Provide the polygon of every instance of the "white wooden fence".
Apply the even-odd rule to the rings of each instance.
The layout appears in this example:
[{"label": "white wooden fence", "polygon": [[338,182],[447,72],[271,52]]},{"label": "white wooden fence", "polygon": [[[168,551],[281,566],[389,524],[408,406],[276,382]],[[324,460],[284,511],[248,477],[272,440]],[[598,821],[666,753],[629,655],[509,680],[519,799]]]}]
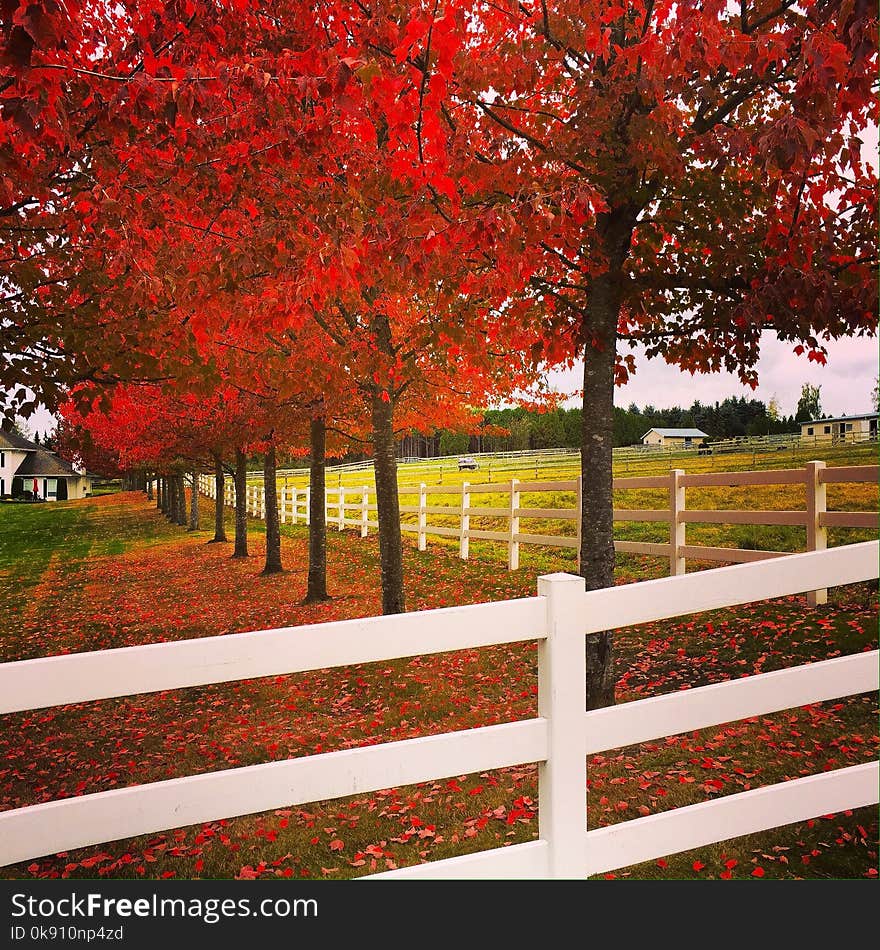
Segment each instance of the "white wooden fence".
[{"label": "white wooden fence", "polygon": [[[827,484],[877,482],[880,470],[878,465],[827,467],[824,461],[811,461],[801,468],[689,474],[679,468],[659,476],[614,478],[614,490],[641,489],[662,489],[667,495],[667,507],[658,509],[615,509],[615,522],[660,522],[668,525],[668,541],[660,542],[616,540],[615,547],[619,552],[668,558],[670,575],[685,574],[687,558],[713,562],[736,563],[783,556],[784,552],[687,544],[686,525],[695,523],[798,526],[806,529],[805,547],[809,551],[826,548],[828,527],[879,529],[880,519],[876,511],[827,511]],[[513,571],[519,567],[520,545],[536,545],[579,550],[581,478],[555,481],[511,481],[507,483],[400,486],[399,495],[418,502],[399,505],[402,516],[416,516],[416,524],[402,523],[402,530],[416,534],[419,550],[425,550],[429,535],[457,539],[460,557],[467,560],[471,538],[506,544],[508,568]],[[733,486],[804,485],[807,498],[804,510],[744,510],[694,509],[687,507],[687,488]],[[356,528],[364,538],[377,524],[369,486],[326,488],[325,509],[328,525],[339,529]],[[280,522],[309,524],[309,488],[286,487],[279,490]],[[576,534],[568,536],[520,531],[520,520],[574,522]],[[546,508],[525,505],[523,497],[548,492],[573,494],[573,508]],[[248,511],[258,518],[265,515],[265,490],[252,484],[247,490]],[[499,519],[507,523],[501,531],[471,528],[471,517]],[[492,507],[473,504],[479,495],[507,495],[507,503]],[[456,526],[431,525],[428,519],[434,514],[457,520]],[[202,491],[213,498],[214,480],[205,476],[202,480]],[[234,505],[234,488],[227,482],[226,505]],[[445,504],[430,504],[430,496],[445,496]],[[816,592],[813,601],[824,602],[824,593]]]},{"label": "white wooden fence", "polygon": [[[849,432],[839,436],[808,436],[797,433],[757,436],[746,436],[716,441],[705,447],[676,445],[637,445],[614,447],[613,452],[614,463],[626,469],[630,463],[640,464],[661,459],[688,459],[699,455],[752,454],[756,461],[762,455],[784,452],[796,455],[817,450],[839,449],[878,441],[875,433]],[[399,457],[397,461],[399,474],[409,479],[457,473],[459,459],[463,454],[475,459],[490,482],[494,475],[534,468],[534,478],[579,466],[580,450],[573,448],[547,448],[543,449],[526,449],[504,452],[470,452],[430,458]],[[373,471],[372,460],[326,466],[327,480],[351,473]],[[308,477],[307,468],[279,469],[279,477]]]},{"label": "white wooden fence", "polygon": [[587,830],[587,755],[730,721],[878,689],[878,651],[872,651],[585,712],[584,635],[593,632],[878,578],[878,544],[869,542],[775,559],[767,564],[745,564],[586,593],[580,577],[557,573],[539,579],[536,597],[469,606],[35,659],[0,665],[0,714],[144,693],[529,640],[538,640],[538,716],[532,719],[208,773],[84,795],[0,812],[0,866],[104,842],[303,803],[533,762],[539,763],[539,840],[389,872],[376,877],[522,877],[581,877],[821,815],[878,802],[878,764],[870,763],[834,770],[610,826]]}]

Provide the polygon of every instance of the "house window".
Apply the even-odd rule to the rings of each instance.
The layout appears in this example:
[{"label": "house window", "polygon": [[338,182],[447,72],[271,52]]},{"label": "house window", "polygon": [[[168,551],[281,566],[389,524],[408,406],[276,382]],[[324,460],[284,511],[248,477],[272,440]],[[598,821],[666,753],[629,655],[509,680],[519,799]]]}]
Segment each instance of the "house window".
[{"label": "house window", "polygon": [[0,497],[1,497],[6,494],[5,489],[5,480],[1,478],[0,479]]},{"label": "house window", "polygon": [[0,468],[5,468],[5,452],[0,452]]},{"label": "house window", "polygon": [[829,426],[825,426],[824,429],[824,433],[826,434],[830,434],[831,432],[831,427]]},{"label": "house window", "polygon": [[846,431],[853,431],[853,424],[851,423],[847,423],[846,426]]},{"label": "house window", "polygon": [[807,434],[809,435],[813,435],[814,433],[814,428],[812,427],[808,427],[807,430]]}]

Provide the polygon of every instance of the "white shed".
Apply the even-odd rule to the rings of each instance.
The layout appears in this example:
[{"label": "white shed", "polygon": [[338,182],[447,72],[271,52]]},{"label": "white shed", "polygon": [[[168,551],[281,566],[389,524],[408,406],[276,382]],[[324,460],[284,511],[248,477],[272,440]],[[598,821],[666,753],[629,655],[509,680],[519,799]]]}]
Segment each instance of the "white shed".
[{"label": "white shed", "polygon": [[877,439],[878,429],[878,412],[855,415],[813,420],[801,423],[801,437],[802,441],[815,443],[826,442],[834,443],[847,441],[856,442]]},{"label": "white shed", "polygon": [[699,446],[709,438],[708,434],[696,428],[659,428],[655,427],[648,430],[642,438],[642,444],[648,446],[672,446],[684,448],[689,448]]}]

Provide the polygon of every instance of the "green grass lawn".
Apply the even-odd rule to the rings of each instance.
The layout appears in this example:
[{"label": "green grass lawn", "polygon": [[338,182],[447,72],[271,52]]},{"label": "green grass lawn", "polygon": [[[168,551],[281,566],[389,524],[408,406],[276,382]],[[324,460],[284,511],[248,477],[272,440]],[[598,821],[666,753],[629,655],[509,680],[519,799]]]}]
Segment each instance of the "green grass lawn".
[{"label": "green grass lawn", "polygon": [[[5,716],[0,731],[0,809],[140,783],[534,716],[536,687],[536,645],[524,644],[167,692]],[[131,493],[51,506],[0,506],[0,601],[5,621],[0,637],[3,660],[378,614],[379,608],[377,539],[330,531],[328,539],[330,602],[302,607],[307,567],[306,528],[283,528],[286,574],[261,578],[262,526],[252,521],[251,559],[230,560],[231,545],[208,545],[211,503],[202,505],[202,531],[194,533],[169,525],[141,495]],[[522,766],[221,821],[39,859],[0,870],[5,877],[345,877],[532,839],[537,835],[538,796],[535,766]],[[876,696],[864,696],[739,722],[590,757],[588,823],[594,827],[877,757]],[[624,701],[872,648],[876,643],[876,592],[872,584],[833,590],[828,607],[811,609],[799,597],[617,631],[618,699]],[[875,807],[805,822],[615,872],[617,877],[872,877],[878,868]],[[406,544],[408,607],[420,609],[533,594],[538,574],[567,566],[559,551],[540,550],[517,572],[502,571],[474,545],[468,563],[439,547],[422,553]],[[634,559],[619,566],[618,582],[629,583],[646,574]]]}]

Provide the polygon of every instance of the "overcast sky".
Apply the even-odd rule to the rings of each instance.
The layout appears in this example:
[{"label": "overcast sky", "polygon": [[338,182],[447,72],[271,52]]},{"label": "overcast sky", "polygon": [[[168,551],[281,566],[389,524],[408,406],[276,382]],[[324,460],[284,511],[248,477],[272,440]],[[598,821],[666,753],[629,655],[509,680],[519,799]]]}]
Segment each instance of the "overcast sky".
[{"label": "overcast sky", "polygon": [[[823,413],[834,415],[852,415],[873,410],[871,396],[878,373],[878,347],[876,338],[844,339],[828,344],[828,363],[822,366],[808,361],[805,356],[794,356],[792,345],[780,343],[773,334],[765,333],[758,368],[759,386],[754,392],[743,386],[735,376],[724,373],[692,376],[658,359],[648,360],[636,350],[636,372],[628,384],[616,390],[615,404],[624,408],[633,402],[640,407],[650,404],[659,409],[678,405],[687,409],[697,398],[703,403],[714,403],[730,395],[759,399],[766,403],[775,395],[783,415],[794,415],[803,383],[819,386]],[[572,392],[582,387],[582,365],[570,371],[555,371],[550,375],[554,387],[561,392]],[[55,425],[53,417],[43,409],[25,423],[29,430],[44,433]],[[579,405],[579,399],[572,399],[568,405]]]},{"label": "overcast sky", "polygon": [[[615,405],[625,407],[634,402],[640,407],[651,404],[660,409],[676,405],[688,407],[697,399],[704,403],[713,403],[729,396],[742,396],[759,399],[766,403],[775,395],[784,415],[794,414],[803,384],[807,382],[821,387],[820,395],[823,412],[834,415],[842,414],[853,415],[873,409],[871,396],[878,372],[878,347],[876,338],[842,339],[828,344],[828,361],[824,366],[809,362],[805,356],[795,356],[792,344],[779,342],[773,333],[764,333],[761,358],[758,364],[759,386],[754,392],[741,384],[735,375],[724,373],[693,376],[665,363],[660,359],[646,360],[642,351],[636,350],[636,372],[628,384],[616,390]],[[582,387],[582,364],[570,371],[554,372],[551,376],[554,386],[565,393]]]}]

